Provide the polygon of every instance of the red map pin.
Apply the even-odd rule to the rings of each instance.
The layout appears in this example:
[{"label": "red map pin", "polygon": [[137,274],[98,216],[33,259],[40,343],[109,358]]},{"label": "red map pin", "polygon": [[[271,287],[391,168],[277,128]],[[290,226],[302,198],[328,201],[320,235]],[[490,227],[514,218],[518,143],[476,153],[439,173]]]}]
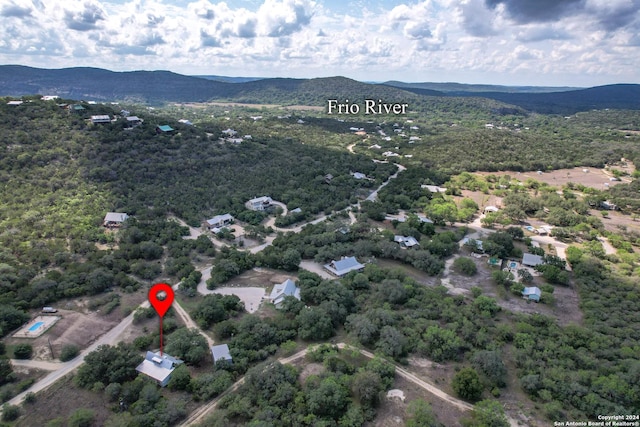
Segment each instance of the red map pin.
[{"label": "red map pin", "polygon": [[[148,297],[150,303],[161,318],[164,316],[172,304],[174,298],[174,294],[173,290],[169,284],[163,283],[159,283],[152,286],[149,292]],[[159,293],[161,296],[163,292],[165,296],[164,296],[163,300],[159,298]]]},{"label": "red map pin", "polygon": [[171,306],[174,299],[174,292],[170,285],[163,283],[159,283],[152,286],[149,292],[148,297],[150,303],[160,317],[160,357],[163,353],[163,332],[162,321],[163,317]]}]

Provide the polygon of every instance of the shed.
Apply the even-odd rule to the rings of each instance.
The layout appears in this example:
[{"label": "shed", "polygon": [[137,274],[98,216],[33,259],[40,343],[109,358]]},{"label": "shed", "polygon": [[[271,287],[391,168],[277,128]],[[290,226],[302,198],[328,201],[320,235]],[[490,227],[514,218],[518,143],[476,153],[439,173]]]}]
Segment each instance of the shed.
[{"label": "shed", "polygon": [[228,363],[232,363],[232,358],[229,348],[227,344],[223,344],[221,345],[211,346],[212,357],[213,355],[214,364],[224,360],[228,362]]},{"label": "shed", "polygon": [[536,301],[537,303],[540,299],[541,295],[541,290],[537,287],[525,287],[525,288],[522,292],[523,298],[530,300]]},{"label": "shed", "polygon": [[127,220],[130,217],[126,213],[110,212],[105,215],[103,222],[104,227],[117,227],[121,226],[123,222]]}]

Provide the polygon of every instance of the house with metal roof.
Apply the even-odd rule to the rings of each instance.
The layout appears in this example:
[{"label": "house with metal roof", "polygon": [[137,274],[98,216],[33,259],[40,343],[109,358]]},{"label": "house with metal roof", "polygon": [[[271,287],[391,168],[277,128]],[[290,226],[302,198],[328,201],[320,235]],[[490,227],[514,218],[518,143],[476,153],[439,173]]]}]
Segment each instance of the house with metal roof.
[{"label": "house with metal roof", "polygon": [[165,387],[169,382],[172,373],[178,365],[184,362],[167,354],[163,354],[147,351],[145,358],[136,368],[137,371],[146,375],[155,380],[161,387]]},{"label": "house with metal roof", "polygon": [[342,259],[337,261],[335,259],[328,264],[324,265],[324,268],[331,273],[339,277],[341,277],[347,274],[352,271],[358,271],[363,270],[365,266],[359,263],[355,257],[343,257]]},{"label": "house with metal roof", "polygon": [[232,358],[229,348],[227,344],[223,344],[217,345],[211,347],[212,356],[215,364],[223,360],[229,362],[227,363],[232,363]]},{"label": "house with metal roof", "polygon": [[91,123],[95,124],[110,123],[111,123],[111,117],[108,115],[93,115],[90,117]]},{"label": "house with metal roof", "polygon": [[544,259],[541,256],[529,253],[525,253],[523,256],[522,261],[522,265],[533,267],[540,265],[544,263]]},{"label": "house with metal roof", "polygon": [[415,237],[411,236],[407,236],[395,235],[394,238],[394,242],[399,243],[401,247],[406,248],[410,248],[420,244],[419,243]]},{"label": "house with metal roof", "polygon": [[522,291],[522,295],[525,299],[534,301],[539,302],[541,295],[541,290],[537,287],[524,287],[526,288]]},{"label": "house with metal roof", "polygon": [[230,214],[225,214],[221,215],[218,215],[210,219],[205,221],[205,226],[211,230],[215,228],[221,228],[230,224],[234,222],[234,217]]},{"label": "house with metal roof", "polygon": [[126,213],[110,212],[105,215],[103,222],[103,226],[108,227],[118,227],[122,225],[129,217]]},{"label": "house with metal roof", "polygon": [[249,210],[258,211],[262,211],[266,210],[272,206],[273,201],[270,197],[266,196],[255,198],[248,201],[245,205]]},{"label": "house with metal roof", "polygon": [[291,296],[299,300],[300,300],[300,289],[293,280],[287,279],[286,281],[280,284],[276,284],[273,289],[270,295],[270,299],[277,309],[281,308],[283,303],[286,296]]}]

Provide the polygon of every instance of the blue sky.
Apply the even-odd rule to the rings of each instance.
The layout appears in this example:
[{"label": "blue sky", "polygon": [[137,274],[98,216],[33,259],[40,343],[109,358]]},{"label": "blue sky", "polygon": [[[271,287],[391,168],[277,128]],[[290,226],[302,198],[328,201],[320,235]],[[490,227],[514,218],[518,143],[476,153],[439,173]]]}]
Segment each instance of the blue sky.
[{"label": "blue sky", "polygon": [[588,86],[616,83],[640,83],[640,0],[429,0],[425,1],[245,0],[223,2],[200,0],[0,0],[0,63],[52,68],[90,66],[117,70],[169,70],[184,74],[310,78],[338,75],[366,81],[396,80],[477,83],[515,85]]}]

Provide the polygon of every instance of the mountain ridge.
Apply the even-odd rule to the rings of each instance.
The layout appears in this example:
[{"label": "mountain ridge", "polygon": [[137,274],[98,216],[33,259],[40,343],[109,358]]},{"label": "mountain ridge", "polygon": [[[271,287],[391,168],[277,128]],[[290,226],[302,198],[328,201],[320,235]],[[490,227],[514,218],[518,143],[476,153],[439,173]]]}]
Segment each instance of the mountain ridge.
[{"label": "mountain ridge", "polygon": [[[446,98],[459,97],[488,99],[534,112],[566,115],[581,111],[610,108],[640,110],[640,84],[618,84],[552,92],[524,92],[528,87],[519,87],[520,92],[483,91],[501,86],[448,83],[443,86],[433,83],[411,83],[393,82],[396,86],[385,83],[379,84],[365,83],[341,76],[305,79],[295,78],[268,78],[233,82],[180,74],[164,70],[148,71],[142,70],[121,72],[89,67],[77,67],[58,69],[43,69],[17,65],[0,65],[0,96],[18,96],[38,94],[59,96],[64,98],[103,101],[123,101],[147,103],[228,101],[259,104],[304,105],[325,105],[328,99],[349,100],[359,103],[365,99],[381,99],[387,102],[412,102],[424,105],[426,99],[437,102],[434,97]],[[446,91],[434,91],[433,87],[443,87]],[[457,88],[472,88],[468,91],[452,90]],[[515,90],[519,88],[504,86],[505,90]]]}]

